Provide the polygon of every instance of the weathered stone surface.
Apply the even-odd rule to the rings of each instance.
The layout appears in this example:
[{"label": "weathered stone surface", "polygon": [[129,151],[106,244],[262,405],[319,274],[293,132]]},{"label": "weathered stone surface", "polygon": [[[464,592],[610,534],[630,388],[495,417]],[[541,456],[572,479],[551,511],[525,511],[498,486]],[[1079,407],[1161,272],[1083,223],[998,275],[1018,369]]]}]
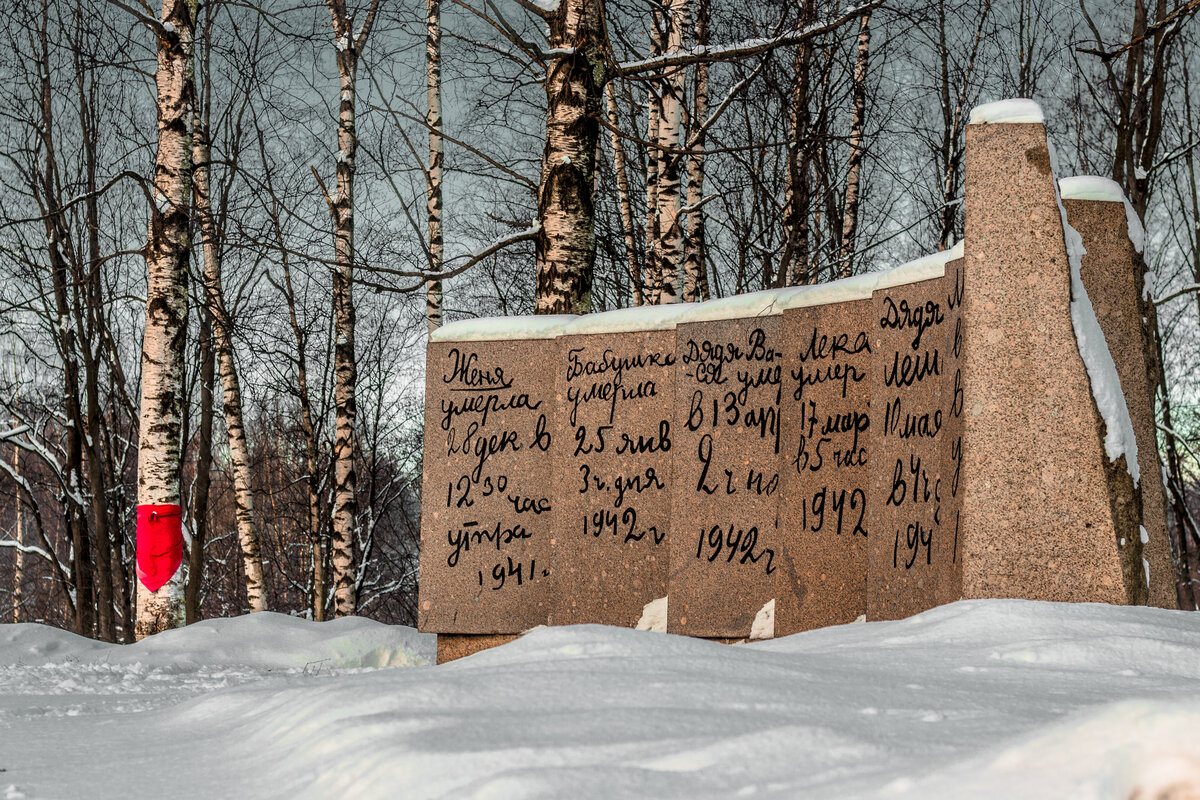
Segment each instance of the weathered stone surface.
[{"label": "weathered stone surface", "polygon": [[671,525],[671,474],[676,422],[674,418],[676,345],[674,329],[609,332],[573,335],[569,327],[559,340],[560,356],[557,363],[558,442],[555,459],[555,497],[556,533],[552,540],[556,577],[550,624],[599,623],[635,627],[647,603],[667,595],[668,537]]},{"label": "weathered stone surface", "polygon": [[670,555],[668,631],[698,636],[722,638],[748,638],[755,616],[774,596],[779,547],[777,541],[780,378],[782,363],[779,314],[681,323],[677,330],[676,414]]},{"label": "weathered stone surface", "polygon": [[780,567],[777,573],[775,635],[781,636],[822,626],[852,622],[867,611],[868,470],[874,466],[868,449],[871,363],[870,322],[874,315],[870,299],[786,309],[782,316],[783,373],[780,458],[781,492],[779,517]]},{"label": "weathered stone surface", "polygon": [[468,656],[481,651],[506,644],[518,638],[519,634],[437,634],[437,647],[436,664],[442,664]]},{"label": "weathered stone surface", "polygon": [[428,348],[427,367],[421,563],[418,622],[419,630],[439,633],[484,634],[519,633],[547,621],[552,577],[551,548],[554,491],[560,480],[553,470],[553,439],[556,425],[554,383],[558,346],[547,327],[547,338],[486,341],[431,341]]},{"label": "weathered stone surface", "polygon": [[966,131],[965,182],[965,300],[963,498],[962,519],[963,596],[1141,604],[1145,599],[1136,495],[1122,459],[1110,465],[1104,447],[1104,428],[1072,326],[1070,270],[1045,133],[1042,124],[971,124]]},{"label": "weathered stone surface", "polygon": [[1116,366],[1137,439],[1143,521],[1147,534],[1143,555],[1149,568],[1149,603],[1158,607],[1176,608],[1178,604],[1167,530],[1165,491],[1161,480],[1153,400],[1156,388],[1150,385],[1145,357],[1139,308],[1143,282],[1141,277],[1142,263],[1130,240],[1124,202],[1064,199],[1069,224],[1079,232],[1087,252],[1083,257],[1081,275]]},{"label": "weathered stone surface", "polygon": [[961,507],[962,403],[962,308],[964,288],[961,259],[946,262],[942,278],[879,288],[873,296],[870,453],[872,466],[870,479],[867,617],[872,620],[902,618],[960,598],[962,577],[960,514]]}]

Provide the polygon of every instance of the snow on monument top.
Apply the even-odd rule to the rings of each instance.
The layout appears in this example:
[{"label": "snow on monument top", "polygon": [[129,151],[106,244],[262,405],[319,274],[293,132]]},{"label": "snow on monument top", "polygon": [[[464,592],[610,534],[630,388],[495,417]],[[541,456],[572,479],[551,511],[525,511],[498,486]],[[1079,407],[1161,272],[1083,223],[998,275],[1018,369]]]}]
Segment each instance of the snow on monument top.
[{"label": "snow on monument top", "polygon": [[677,321],[681,324],[685,323],[714,321],[771,316],[781,314],[786,306],[782,302],[787,298],[803,291],[809,287],[786,287],[784,288],[763,290],[733,295],[699,304]]},{"label": "snow on monument top", "polygon": [[944,277],[945,267],[948,262],[964,257],[964,242],[960,241],[948,250],[941,251],[913,260],[877,274],[874,289],[886,289],[904,285]]},{"label": "snow on monument top", "polygon": [[922,257],[887,270],[862,274],[825,283],[758,291],[731,296],[695,305],[693,310],[677,320],[682,323],[759,317],[777,315],[789,309],[869,299],[874,291],[944,277],[946,263],[964,257],[964,243],[960,242],[950,249]]},{"label": "snow on monument top", "polygon": [[1124,202],[1126,198],[1119,184],[1112,180],[1104,177],[1087,175],[1061,178],[1059,184],[1062,200],[1084,200],[1118,202]]},{"label": "snow on monument top", "polygon": [[997,101],[977,106],[972,109],[969,119],[969,124],[1021,123],[1044,123],[1044,115],[1039,104],[1031,99],[1016,98]]},{"label": "snow on monument top", "polygon": [[467,341],[491,341],[549,339],[556,338],[568,324],[579,319],[577,315],[530,315],[526,316],[485,317],[463,320],[442,326],[430,335],[430,342]]},{"label": "snow on monument top", "polygon": [[830,282],[799,287],[800,291],[780,299],[780,303],[783,309],[809,307],[842,302],[869,299],[879,277],[879,273],[864,273],[864,274],[841,279]]},{"label": "snow on monument top", "polygon": [[699,304],[691,303],[673,303],[661,305],[646,305],[612,310],[583,316],[570,323],[561,331],[561,335],[573,335],[673,330],[681,318],[696,308]]}]

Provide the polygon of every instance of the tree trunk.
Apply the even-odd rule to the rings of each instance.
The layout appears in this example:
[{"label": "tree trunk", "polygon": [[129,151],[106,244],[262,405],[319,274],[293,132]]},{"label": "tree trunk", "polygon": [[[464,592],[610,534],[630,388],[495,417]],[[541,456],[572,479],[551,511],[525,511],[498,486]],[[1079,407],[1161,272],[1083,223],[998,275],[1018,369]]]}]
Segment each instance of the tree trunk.
[{"label": "tree trunk", "polygon": [[192,538],[189,554],[185,601],[186,623],[190,625],[201,620],[201,590],[204,572],[204,550],[208,535],[208,510],[211,482],[212,460],[213,390],[215,371],[212,337],[211,314],[206,307],[201,315],[199,335],[200,365],[199,381],[200,387],[200,424],[192,499]]},{"label": "tree trunk", "polygon": [[853,261],[859,217],[860,189],[860,171],[864,152],[867,79],[870,39],[870,27],[871,11],[867,10],[860,18],[857,55],[852,88],[853,114],[849,142],[850,152],[848,158],[844,210],[838,266],[838,276],[844,278],[853,275]]},{"label": "tree trunk", "polygon": [[1189,540],[1189,523],[1190,514],[1187,504],[1187,483],[1176,444],[1168,388],[1164,372],[1159,372],[1158,393],[1161,400],[1159,408],[1167,432],[1164,438],[1166,447],[1167,487],[1170,498],[1168,502],[1175,524],[1169,531],[1179,608],[1183,610],[1194,610],[1200,607],[1200,586],[1192,569],[1196,554],[1195,542]]},{"label": "tree trunk", "polygon": [[[793,62],[792,90],[789,105],[789,130],[787,150],[787,183],[784,219],[784,251],[773,283],[777,286],[806,283],[809,275],[811,191],[808,181],[810,157],[810,78],[813,47],[810,39],[805,39],[797,47]],[[814,0],[802,0],[800,28],[815,20],[816,11]]]},{"label": "tree trunk", "polygon": [[97,636],[106,641],[115,642],[112,560],[112,545],[107,504],[107,485],[101,447],[101,407],[99,397],[100,369],[97,341],[105,328],[100,235],[100,218],[97,180],[99,133],[92,110],[97,88],[94,73],[89,84],[90,62],[81,49],[85,19],[77,4],[75,17],[76,29],[72,44],[78,95],[78,115],[84,160],[86,199],[84,203],[87,246],[87,273],[75,276],[85,301],[86,318],[78,318],[81,354],[83,361],[87,435],[83,443],[90,489],[90,508],[96,544],[96,564]]},{"label": "tree trunk", "polygon": [[44,159],[41,190],[45,211],[43,222],[47,238],[47,252],[56,311],[55,340],[63,366],[63,397],[66,416],[66,457],[62,475],[62,510],[64,527],[71,539],[71,570],[75,599],[75,633],[91,636],[94,628],[93,581],[88,531],[83,506],[83,433],[85,429],[79,395],[79,365],[75,327],[71,318],[71,291],[79,291],[69,273],[66,255],[68,226],[64,220],[58,198],[59,182],[54,135],[53,94],[50,79],[49,11],[47,1],[43,0],[38,42],[40,46],[39,87],[41,141]]},{"label": "tree trunk", "polygon": [[590,312],[595,247],[593,194],[602,97],[608,71],[600,0],[564,0],[548,18],[550,48],[557,53],[549,63],[545,87],[547,98],[546,138],[538,195],[538,230],[536,238],[536,261],[537,271],[536,312],[542,314]]},{"label": "tree trunk", "polygon": [[619,210],[626,253],[632,300],[633,306],[641,306],[645,301],[640,264],[637,255],[630,188],[628,181],[626,155],[620,131],[617,101],[615,97],[616,85],[609,85],[606,96],[608,117],[613,151],[613,164],[617,182]]},{"label": "tree trunk", "polygon": [[[659,81],[648,81],[647,86],[647,119],[645,179],[646,195],[646,218],[644,230],[647,299],[650,304],[658,304],[663,280],[657,250],[660,238],[658,193],[659,161],[656,147],[659,140],[663,103],[663,91]],[[666,21],[661,13],[658,2],[653,2],[651,17],[651,56],[656,57],[664,53],[666,46]]]},{"label": "tree trunk", "polygon": [[[21,608],[23,600],[24,563],[22,519],[22,498],[21,493],[18,489],[14,493],[15,537],[16,547],[14,555],[14,569],[12,587],[12,622],[18,624],[21,620]],[[12,460],[14,474],[20,476],[20,450],[14,443]],[[17,426],[17,421],[14,416],[13,427]]]},{"label": "tree trunk", "polygon": [[[186,285],[189,254],[189,223],[192,188],[191,117],[194,100],[191,59],[194,33],[195,0],[163,0],[162,21],[166,27],[157,39],[157,146],[148,241],[145,250],[148,274],[146,317],[142,359],[142,395],[139,419],[138,480],[138,505],[180,505],[180,440],[187,311]],[[138,638],[181,625],[185,618],[182,577],[178,570],[168,582],[153,593],[143,583],[138,585],[136,634]]]},{"label": "tree trunk", "polygon": [[[273,230],[279,249],[284,280],[283,290],[288,310],[289,323],[296,343],[296,392],[300,409],[300,428],[305,440],[308,506],[307,536],[310,542],[312,591],[311,602],[312,617],[316,621],[324,621],[327,594],[326,577],[326,535],[321,515],[320,481],[318,477],[318,443],[309,390],[307,371],[307,334],[300,325],[291,275],[289,254],[285,246],[278,206],[273,201],[271,211]],[[268,193],[275,198],[261,131],[259,131],[259,141]]]},{"label": "tree trunk", "polygon": [[[677,299],[676,282],[683,270],[683,255],[680,210],[681,181],[680,174],[681,157],[678,153],[682,124],[685,69],[677,66],[661,82],[661,116],[659,121],[656,160],[656,225],[657,241],[653,250],[656,260],[655,274],[660,282],[658,303],[674,303]],[[678,53],[684,49],[684,34],[688,25],[689,0],[667,0],[662,15],[665,23],[666,53]]]},{"label": "tree trunk", "polygon": [[[702,208],[705,172],[703,147],[705,142],[703,127],[708,114],[709,66],[706,62],[696,66],[689,128],[696,133],[689,132],[688,145],[691,152],[688,157],[687,208],[687,231],[684,241],[684,266],[682,280],[683,302],[696,302],[707,298],[705,214]],[[695,45],[707,46],[710,11],[710,0],[697,0],[695,31]]]},{"label": "tree trunk", "polygon": [[332,284],[334,324],[335,416],[333,464],[334,478],[332,566],[336,617],[354,615],[356,608],[353,562],[353,552],[357,521],[357,485],[356,462],[359,450],[356,432],[357,407],[356,402],[357,368],[355,352],[355,310],[353,301],[354,231],[354,181],[357,144],[355,113],[357,65],[379,7],[379,0],[373,0],[357,35],[353,31],[353,21],[348,17],[344,0],[327,0],[336,39],[335,45],[340,87],[336,187],[334,196],[327,199],[335,230],[335,266]]},{"label": "tree trunk", "polygon": [[308,531],[312,562],[312,614],[315,621],[325,621],[325,603],[327,595],[326,576],[326,544],[320,510],[320,482],[318,478],[318,446],[307,379],[306,338],[299,325],[292,288],[289,261],[285,253],[283,257],[283,266],[290,322],[297,342],[297,390],[301,410],[300,427],[305,440],[307,477],[306,484],[308,499]]},{"label": "tree trunk", "polygon": [[[427,124],[429,140],[429,153],[427,177],[427,201],[429,268],[433,272],[441,272],[443,263],[442,193],[443,142],[442,137],[440,44],[441,34],[440,0],[426,0],[427,16],[426,56],[427,76]],[[436,279],[428,282],[427,293],[427,326],[430,333],[442,325],[442,280]]]},{"label": "tree trunk", "polygon": [[266,610],[267,605],[260,545],[254,517],[254,499],[250,460],[250,449],[245,430],[242,395],[236,367],[232,335],[232,323],[224,302],[220,237],[211,203],[209,176],[210,154],[205,121],[197,109],[193,124],[194,193],[203,246],[205,295],[212,324],[214,345],[223,391],[223,404],[233,479],[238,536],[242,557],[247,606],[252,613]]}]

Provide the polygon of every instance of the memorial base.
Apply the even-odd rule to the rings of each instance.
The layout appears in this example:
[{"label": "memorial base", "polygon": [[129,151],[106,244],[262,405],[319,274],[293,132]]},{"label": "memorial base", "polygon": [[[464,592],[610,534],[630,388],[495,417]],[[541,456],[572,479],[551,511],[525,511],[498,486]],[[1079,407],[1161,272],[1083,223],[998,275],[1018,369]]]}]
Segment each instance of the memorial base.
[{"label": "memorial base", "polygon": [[490,648],[502,645],[515,640],[520,634],[437,634],[437,664],[442,664],[465,657]]}]

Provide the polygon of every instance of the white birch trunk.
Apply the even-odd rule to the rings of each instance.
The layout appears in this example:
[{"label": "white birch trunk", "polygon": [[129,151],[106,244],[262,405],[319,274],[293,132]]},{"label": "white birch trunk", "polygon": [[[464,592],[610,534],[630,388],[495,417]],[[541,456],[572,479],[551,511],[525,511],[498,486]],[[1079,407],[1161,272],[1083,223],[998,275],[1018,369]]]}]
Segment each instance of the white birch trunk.
[{"label": "white birch trunk", "polygon": [[849,144],[850,148],[845,195],[845,207],[843,219],[838,271],[839,277],[849,277],[853,271],[853,259],[859,214],[860,176],[864,147],[867,72],[869,56],[871,11],[867,10],[860,19],[857,53],[853,83],[853,113]]},{"label": "white birch trunk", "polygon": [[615,86],[610,85],[607,90],[607,109],[613,152],[613,158],[618,190],[618,202],[626,253],[633,306],[643,305],[645,299],[643,290],[641,270],[636,251],[631,194],[628,181],[626,155],[622,138],[620,134],[618,108],[615,96]]},{"label": "white birch trunk", "polygon": [[[14,492],[15,498],[14,512],[15,516],[15,538],[16,546],[14,555],[15,559],[12,589],[13,606],[11,622],[18,624],[21,620],[21,607],[23,600],[24,561],[22,519],[22,496],[19,489]],[[12,462],[15,476],[20,476],[20,449],[14,444]],[[15,415],[13,421],[13,428],[18,424]]]},{"label": "white birch trunk", "polygon": [[595,171],[602,97],[608,71],[600,0],[565,0],[547,17],[550,49],[556,53],[548,67],[545,87],[547,98],[546,138],[538,195],[538,232],[535,240],[537,269],[536,312],[540,314],[585,313],[591,310],[591,289],[595,256],[594,203]]},{"label": "white birch trunk", "polygon": [[[657,255],[659,240],[658,197],[659,160],[657,149],[663,102],[662,90],[657,81],[647,83],[647,127],[646,140],[647,144],[645,185],[646,189],[646,219],[644,228],[647,303],[658,304],[662,285],[661,263]],[[665,23],[656,3],[652,12],[651,45],[651,56],[656,57],[662,55],[666,46]]]},{"label": "white birch trunk", "polygon": [[209,179],[210,154],[206,127],[198,109],[193,124],[194,192],[203,246],[205,291],[212,321],[216,352],[223,392],[223,405],[233,478],[238,539],[242,555],[245,588],[248,608],[251,613],[267,610],[267,605],[260,545],[254,518],[254,501],[250,462],[250,450],[244,425],[242,395],[236,367],[230,320],[223,296],[221,252],[216,223],[212,209]]},{"label": "white birch trunk", "polygon": [[[427,14],[426,61],[427,69],[427,124],[429,135],[429,156],[427,174],[427,204],[429,269],[434,272],[441,272],[443,263],[442,195],[443,142],[442,137],[440,49],[441,29],[440,0],[426,0]],[[427,292],[427,326],[430,333],[442,325],[442,281],[437,279],[428,281]]]},{"label": "white birch trunk", "polygon": [[[705,215],[702,208],[705,172],[703,149],[705,138],[702,128],[708,116],[709,68],[708,63],[699,63],[696,68],[690,120],[696,133],[688,135],[688,147],[693,151],[688,157],[687,206],[689,210],[686,215],[687,229],[684,241],[684,261],[682,281],[682,298],[684,302],[695,302],[708,299],[705,259]],[[699,46],[708,45],[709,0],[698,0],[695,27],[695,43]]]},{"label": "white birch trunk", "polygon": [[332,284],[335,341],[334,350],[335,385],[334,480],[331,563],[336,617],[352,615],[356,612],[356,595],[354,581],[354,543],[357,524],[357,484],[356,463],[359,449],[356,431],[357,406],[356,401],[357,367],[355,351],[355,310],[353,301],[354,223],[354,181],[357,144],[355,111],[357,65],[379,7],[379,0],[373,0],[356,35],[343,0],[327,0],[335,36],[335,55],[339,74],[340,94],[338,126],[338,145],[335,194],[328,201],[335,230],[335,267]]},{"label": "white birch trunk", "polygon": [[[187,313],[186,283],[189,253],[188,230],[192,189],[191,116],[194,99],[191,64],[196,6],[194,0],[163,0],[161,19],[167,29],[157,39],[157,145],[148,241],[145,250],[148,275],[146,316],[142,360],[142,393],[139,420],[138,479],[138,505],[180,504],[181,417],[183,410],[183,366]],[[136,638],[183,625],[185,611],[182,569],[156,592],[150,592],[139,582],[137,587]]]},{"label": "white birch trunk", "polygon": [[[682,271],[683,262],[682,233],[680,216],[681,204],[680,155],[675,151],[679,149],[682,126],[685,69],[678,67],[668,73],[661,83],[661,115],[659,120],[656,159],[655,211],[657,240],[654,249],[656,264],[655,273],[659,281],[658,303],[673,303],[678,299],[676,282]],[[686,30],[689,11],[688,0],[668,0],[663,16],[665,24],[666,50],[668,54],[681,52],[684,48],[684,34]]]},{"label": "white birch trunk", "polygon": [[[335,615],[339,617],[353,615],[356,606],[353,590],[353,545],[357,516],[357,487],[356,460],[358,449],[356,430],[357,407],[356,402],[357,367],[355,353],[355,310],[353,302],[353,244],[354,222],[353,195],[353,161],[356,144],[354,116],[355,68],[344,69],[341,80],[342,96],[338,130],[339,157],[334,207],[336,216],[335,247],[336,268],[333,278],[333,293],[335,324],[335,405],[334,492],[332,566],[335,600]],[[350,59],[339,59],[339,64]]]}]

